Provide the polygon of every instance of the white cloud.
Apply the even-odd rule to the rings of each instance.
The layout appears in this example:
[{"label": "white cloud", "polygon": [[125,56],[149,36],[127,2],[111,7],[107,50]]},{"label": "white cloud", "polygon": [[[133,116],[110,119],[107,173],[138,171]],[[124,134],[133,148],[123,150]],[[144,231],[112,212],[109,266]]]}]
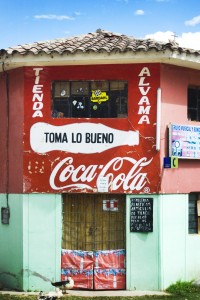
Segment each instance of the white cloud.
[{"label": "white cloud", "polygon": [[145,14],[144,10],[138,9],[140,10],[136,10],[135,13],[135,15],[144,15]]},{"label": "white cloud", "polygon": [[190,32],[186,33],[183,33],[179,36],[178,36],[173,32],[169,31],[163,32],[159,32],[161,31],[155,33],[146,35],[145,38],[156,39],[154,40],[166,42],[175,40],[179,45],[180,47],[191,48],[196,50],[200,50],[200,32],[196,32],[194,33]]},{"label": "white cloud", "polygon": [[200,24],[200,15],[198,16],[197,16],[189,20],[185,21],[185,25],[188,26],[195,26],[199,24]]},{"label": "white cloud", "polygon": [[146,35],[145,38],[150,39],[154,39],[158,41],[168,42],[169,40],[173,40],[174,33],[170,31],[163,32],[159,31],[158,32],[151,34]]},{"label": "white cloud", "polygon": [[34,18],[37,19],[41,19],[56,20],[60,21],[65,20],[74,20],[75,18],[65,15],[59,15],[50,14],[46,15],[35,15]]},{"label": "white cloud", "polygon": [[180,42],[179,42],[179,37],[178,40],[179,43],[181,47],[182,46],[189,48],[192,48],[198,50],[200,50],[200,32],[194,32],[196,33],[189,32],[187,33],[182,33],[181,37],[180,38]]}]

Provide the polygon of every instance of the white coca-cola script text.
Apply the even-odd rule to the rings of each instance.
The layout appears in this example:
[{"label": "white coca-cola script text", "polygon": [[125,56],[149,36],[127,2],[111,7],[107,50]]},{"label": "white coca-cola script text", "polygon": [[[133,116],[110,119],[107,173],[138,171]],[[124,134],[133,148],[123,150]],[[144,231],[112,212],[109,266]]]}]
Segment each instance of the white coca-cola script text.
[{"label": "white coca-cola script text", "polygon": [[[153,158],[147,160],[146,156],[138,160],[128,157],[116,157],[111,160],[105,165],[93,165],[85,166],[84,164],[74,167],[73,163],[74,161],[72,157],[67,157],[57,163],[52,172],[49,180],[51,188],[55,190],[72,189],[80,190],[81,189],[85,189],[94,190],[94,183],[92,184],[93,181],[97,182],[99,177],[107,177],[108,181],[108,186],[111,191],[117,191],[118,189],[126,191],[140,191],[144,187],[147,182],[147,172],[143,169],[150,164]],[[126,163],[126,167],[124,166]]]}]

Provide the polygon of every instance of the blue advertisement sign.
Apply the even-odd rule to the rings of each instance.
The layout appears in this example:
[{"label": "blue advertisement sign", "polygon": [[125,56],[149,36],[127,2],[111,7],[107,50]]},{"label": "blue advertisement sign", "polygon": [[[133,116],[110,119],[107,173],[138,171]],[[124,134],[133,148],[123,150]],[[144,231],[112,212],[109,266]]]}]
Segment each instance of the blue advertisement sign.
[{"label": "blue advertisement sign", "polygon": [[181,125],[177,124],[170,124],[169,127],[169,156],[172,156],[180,158],[195,159],[200,159],[200,126]]}]

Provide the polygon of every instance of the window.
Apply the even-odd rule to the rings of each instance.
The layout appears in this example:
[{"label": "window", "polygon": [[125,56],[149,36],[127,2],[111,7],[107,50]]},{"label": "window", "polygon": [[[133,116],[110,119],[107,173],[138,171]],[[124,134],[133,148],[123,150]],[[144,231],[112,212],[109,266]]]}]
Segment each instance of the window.
[{"label": "window", "polygon": [[188,90],[188,119],[192,121],[200,121],[200,87],[189,87]]},{"label": "window", "polygon": [[53,102],[52,113],[52,117],[79,118],[127,118],[127,108],[128,88],[127,81],[55,81],[52,85],[52,98]]},{"label": "window", "polygon": [[189,233],[191,234],[200,233],[200,228],[199,230],[200,222],[200,194],[198,193],[193,193],[189,194],[189,202],[188,217],[189,225],[188,223]]}]

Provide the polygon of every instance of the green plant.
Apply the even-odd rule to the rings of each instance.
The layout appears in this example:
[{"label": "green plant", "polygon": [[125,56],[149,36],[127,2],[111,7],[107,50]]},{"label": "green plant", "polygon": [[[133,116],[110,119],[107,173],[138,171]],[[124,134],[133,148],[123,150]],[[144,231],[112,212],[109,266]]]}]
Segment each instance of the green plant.
[{"label": "green plant", "polygon": [[200,286],[194,285],[194,282],[192,281],[186,282],[188,281],[177,281],[176,283],[169,286],[166,290],[168,293],[173,294],[179,296],[184,296],[197,293],[200,293]]}]

